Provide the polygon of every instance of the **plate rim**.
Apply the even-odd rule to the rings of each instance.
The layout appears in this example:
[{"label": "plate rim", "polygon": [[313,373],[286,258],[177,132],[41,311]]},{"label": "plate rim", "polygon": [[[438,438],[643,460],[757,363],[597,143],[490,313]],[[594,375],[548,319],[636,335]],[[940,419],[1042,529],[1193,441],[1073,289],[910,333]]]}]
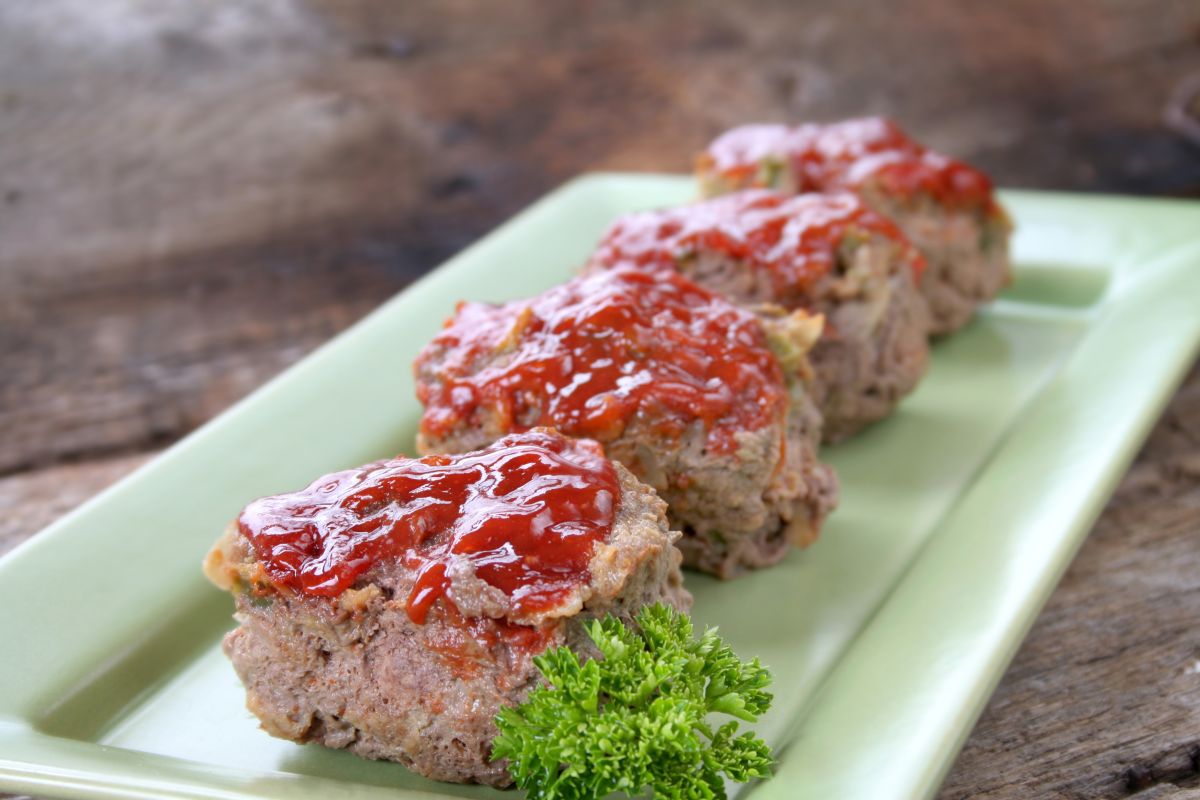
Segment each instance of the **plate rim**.
[{"label": "plate rim", "polygon": [[[387,316],[396,302],[506,231],[579,193],[586,194],[635,180],[679,179],[653,173],[590,173],[576,178],[546,195],[467,248],[413,282],[357,322],[145,464],[74,509],[0,558],[0,578],[39,548],[54,548],[60,534],[107,503],[110,497],[129,491],[141,478],[186,453],[201,439],[247,407],[265,401],[294,379],[294,375],[375,320]],[[1066,547],[1040,577],[1035,595],[1028,596],[1009,633],[1010,652],[1000,654],[1002,665],[985,676],[983,698],[967,710],[969,719],[958,732],[958,739],[944,759],[930,763],[903,796],[924,796],[936,790],[1008,664],[1045,602],[1147,434],[1190,367],[1200,346],[1200,323],[1193,330],[1177,332],[1175,350],[1168,359],[1174,370],[1149,382],[1136,422],[1125,431],[1119,451],[1107,461],[1102,481],[1092,487],[1090,502],[1077,519],[1079,529],[1063,539]],[[136,775],[102,776],[68,767],[17,760],[0,755],[0,785],[19,791],[66,791],[75,797],[247,797],[264,795],[244,793],[234,788],[165,786],[155,781],[139,782]],[[1058,203],[1140,206],[1146,213],[1156,214],[1169,208],[1200,214],[1200,203],[1194,201],[1123,196],[1008,190],[1002,196]],[[35,751],[52,750],[63,742],[103,752],[105,745],[50,736],[9,717],[0,716],[0,744],[32,746]],[[890,606],[928,550],[943,538],[935,532],[883,600],[883,605],[858,634],[826,678],[810,707],[822,702],[837,671],[881,617],[879,612]],[[1162,254],[1164,261],[1200,262],[1200,247],[1190,247],[1186,240],[1169,243],[1173,251]],[[787,780],[782,771],[776,780],[753,786],[753,791],[764,798],[774,796]],[[1165,265],[1146,278],[1182,272],[1184,268]],[[416,790],[395,790],[413,798],[437,796]],[[1118,306],[1128,302],[1123,296],[1136,287],[1125,287],[1113,302]],[[781,764],[787,764],[786,752],[794,743],[790,741],[780,746]],[[1102,318],[1088,329],[1088,336],[1106,321]],[[1060,380],[1065,368],[1056,372],[1053,381]],[[183,760],[154,755],[153,759]],[[304,776],[303,780],[328,780]],[[0,746],[0,753],[14,751]]]}]

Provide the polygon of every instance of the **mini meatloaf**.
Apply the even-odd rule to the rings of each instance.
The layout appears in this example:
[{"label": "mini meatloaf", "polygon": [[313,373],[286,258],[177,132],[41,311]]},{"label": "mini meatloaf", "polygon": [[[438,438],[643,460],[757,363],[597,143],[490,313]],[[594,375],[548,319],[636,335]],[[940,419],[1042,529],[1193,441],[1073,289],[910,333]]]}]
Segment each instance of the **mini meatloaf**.
[{"label": "mini meatloaf", "polygon": [[510,785],[505,764],[490,761],[497,709],[521,702],[540,677],[532,659],[547,648],[565,644],[593,656],[582,621],[609,613],[630,621],[644,605],[662,601],[686,611],[692,599],[682,587],[678,533],[668,529],[663,501],[622,467],[607,460],[598,444],[541,429],[504,438],[485,450],[464,455],[399,458],[327,475],[298,492],[259,499],[248,506],[206,559],[205,572],[214,583],[234,593],[240,626],[226,637],[224,648],[246,688],[248,707],[272,736],[349,750],[367,758],[394,760],[434,780]]},{"label": "mini meatloaf", "polygon": [[600,441],[609,455],[656,489],[666,502],[672,526],[683,530],[684,564],[724,577],[775,563],[786,554],[789,544],[811,543],[837,495],[833,471],[816,460],[821,421],[806,384],[806,352],[819,334],[820,320],[801,312],[764,321],[676,273],[623,269],[586,275],[535,297],[498,306],[466,302],[415,363],[418,397],[426,408],[417,445],[422,453],[471,450],[510,432],[543,425]]},{"label": "mini meatloaf", "polygon": [[1010,280],[1008,242],[1013,225],[995,198],[989,178],[977,169],[924,148],[887,119],[870,118],[825,125],[748,125],[731,130],[715,140],[697,162],[703,192],[709,196],[749,187],[769,187],[792,193],[847,189],[855,191],[876,211],[894,219],[927,259],[920,287],[930,305],[932,333],[945,334],[967,323],[977,305],[994,297]]},{"label": "mini meatloaf", "polygon": [[673,268],[708,288],[753,309],[769,303],[825,316],[825,331],[809,355],[815,375],[813,394],[824,416],[824,440],[834,442],[889,414],[899,400],[914,388],[926,369],[928,354],[928,320],[926,306],[916,286],[922,259],[892,221],[868,209],[854,193],[845,192],[791,196],[764,190],[749,190],[690,205],[626,215],[611,227],[588,264],[591,270],[633,265],[643,269]]}]

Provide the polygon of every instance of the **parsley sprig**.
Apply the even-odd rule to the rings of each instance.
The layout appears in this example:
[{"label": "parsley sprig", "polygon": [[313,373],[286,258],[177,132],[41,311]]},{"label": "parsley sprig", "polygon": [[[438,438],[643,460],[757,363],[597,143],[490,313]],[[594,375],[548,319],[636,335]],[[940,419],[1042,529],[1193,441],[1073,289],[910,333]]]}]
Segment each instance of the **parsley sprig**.
[{"label": "parsley sprig", "polygon": [[[619,791],[632,796],[648,789],[658,798],[725,798],[725,778],[739,782],[769,776],[773,758],[767,745],[752,732],[738,733],[738,720],[753,721],[768,708],[773,697],[765,690],[771,676],[756,660],[743,664],[712,628],[695,640],[690,618],[658,603],[641,610],[635,630],[612,616],[592,621],[586,630],[603,657],[584,662],[567,647],[552,648],[534,660],[546,680],[520,706],[503,709],[495,719],[500,732],[493,744],[492,759],[509,759],[509,773],[532,800],[593,800]],[[707,719],[714,712],[736,717],[714,729]]]}]

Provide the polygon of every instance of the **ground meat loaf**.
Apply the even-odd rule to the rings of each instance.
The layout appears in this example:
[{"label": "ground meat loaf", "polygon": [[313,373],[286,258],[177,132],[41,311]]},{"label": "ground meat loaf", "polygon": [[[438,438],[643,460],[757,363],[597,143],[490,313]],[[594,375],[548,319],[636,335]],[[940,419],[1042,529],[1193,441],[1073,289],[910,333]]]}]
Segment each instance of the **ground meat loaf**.
[{"label": "ground meat loaf", "polygon": [[532,658],[549,647],[566,644],[587,655],[594,654],[581,622],[610,612],[630,621],[642,606],[661,601],[686,611],[692,599],[682,587],[678,533],[668,528],[664,503],[625,469],[606,460],[596,442],[569,440],[551,431],[539,430],[506,438],[487,450],[462,456],[391,460],[323,477],[302,491],[252,502],[211,552],[204,569],[215,584],[234,593],[240,625],[223,644],[247,690],[247,705],[272,736],[347,749],[367,758],[395,760],[432,779],[506,786],[511,782],[504,764],[489,761],[496,713],[501,707],[521,702],[539,678]]},{"label": "ground meat loaf", "polygon": [[643,269],[671,268],[749,308],[770,304],[825,315],[825,331],[809,355],[815,374],[814,395],[823,414],[825,441],[836,441],[889,414],[899,400],[916,386],[927,366],[928,311],[915,285],[923,260],[893,222],[869,209],[853,192],[790,196],[766,190],[748,190],[694,204],[627,215],[613,224],[588,263],[591,270],[633,265]]},{"label": "ground meat loaf", "polygon": [[870,118],[825,125],[748,125],[731,130],[715,140],[696,162],[704,194],[710,196],[748,187],[769,187],[791,193],[847,189],[855,191],[875,210],[894,219],[925,256],[927,263],[920,287],[930,306],[932,333],[948,333],[967,323],[977,305],[994,297],[1010,280],[1008,244],[1012,226],[1009,218],[994,196],[990,180],[979,170],[922,147],[887,119]]},{"label": "ground meat loaf", "polygon": [[819,334],[821,320],[801,312],[775,315],[768,324],[673,271],[657,273],[621,268],[579,278],[533,298],[495,306],[466,302],[415,363],[418,397],[426,407],[417,446],[422,453],[470,451],[509,432],[543,424],[600,441],[608,454],[656,489],[667,502],[672,525],[681,529],[685,564],[724,577],[779,561],[792,543],[804,546],[814,539],[837,494],[833,471],[816,460],[821,420],[808,392],[806,353]]}]

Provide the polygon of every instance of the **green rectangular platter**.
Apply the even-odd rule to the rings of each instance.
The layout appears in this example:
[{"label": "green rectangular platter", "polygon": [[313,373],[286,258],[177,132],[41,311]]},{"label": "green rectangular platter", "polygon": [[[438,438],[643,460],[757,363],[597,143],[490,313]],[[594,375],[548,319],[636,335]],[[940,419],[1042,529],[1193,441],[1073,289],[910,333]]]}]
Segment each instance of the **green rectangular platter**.
[{"label": "green rectangular platter", "polygon": [[[756,798],[918,798],[932,795],[1034,618],[1195,355],[1200,337],[1200,203],[1014,191],[1002,193],[1017,222],[1015,284],[962,332],[936,345],[929,376],[893,417],[845,444],[826,450],[844,485],[841,505],[815,547],[793,553],[779,566],[726,584],[689,574],[698,624],[719,626],[742,657],[759,656],[775,674],[776,704],[758,728],[778,750],[776,777],[740,791]],[[396,765],[272,739],[258,729],[218,642],[231,623],[232,600],[205,583],[199,565],[208,547],[248,499],[305,485],[314,475],[411,449],[418,415],[409,364],[460,298],[497,301],[534,293],[570,277],[611,219],[621,212],[684,202],[695,194],[691,180],[677,176],[602,174],[580,178],[550,195],[404,292],[255,394],[0,560],[0,789],[72,798],[323,798],[508,797],[487,788],[431,783]]]}]

